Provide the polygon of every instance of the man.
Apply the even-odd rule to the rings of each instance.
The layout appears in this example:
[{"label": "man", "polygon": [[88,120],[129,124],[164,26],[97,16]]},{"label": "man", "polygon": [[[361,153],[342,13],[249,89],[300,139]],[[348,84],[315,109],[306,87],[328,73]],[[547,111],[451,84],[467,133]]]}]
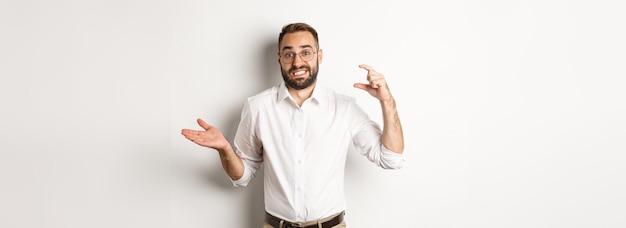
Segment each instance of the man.
[{"label": "man", "polygon": [[380,101],[384,125],[382,130],[356,103],[354,99],[334,92],[329,89],[317,84],[318,69],[323,57],[323,51],[319,47],[318,34],[314,28],[304,23],[295,23],[284,26],[279,36],[277,58],[284,82],[247,99],[243,108],[239,125],[232,146],[219,130],[200,119],[196,120],[203,130],[182,129],[182,134],[196,144],[218,150],[223,168],[236,186],[246,186],[263,164],[266,219],[263,228],[302,227],[346,227],[343,216],[346,205],[344,193],[344,171],[347,154],[350,146],[384,169],[397,169],[402,167],[404,146],[402,129],[394,101],[383,75],[366,65],[359,66],[367,71],[367,84],[355,83],[354,87],[364,90]]}]

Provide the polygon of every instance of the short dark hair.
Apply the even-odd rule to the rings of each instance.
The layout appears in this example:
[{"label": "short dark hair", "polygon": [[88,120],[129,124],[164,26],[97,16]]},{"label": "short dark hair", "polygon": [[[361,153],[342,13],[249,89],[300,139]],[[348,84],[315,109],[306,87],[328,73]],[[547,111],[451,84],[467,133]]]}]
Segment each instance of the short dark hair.
[{"label": "short dark hair", "polygon": [[280,50],[280,45],[283,39],[286,34],[304,31],[306,31],[310,32],[313,36],[315,40],[318,49],[319,47],[319,43],[317,31],[311,26],[305,23],[297,22],[299,23],[293,23],[283,26],[281,33],[279,35],[278,43],[278,47]]}]

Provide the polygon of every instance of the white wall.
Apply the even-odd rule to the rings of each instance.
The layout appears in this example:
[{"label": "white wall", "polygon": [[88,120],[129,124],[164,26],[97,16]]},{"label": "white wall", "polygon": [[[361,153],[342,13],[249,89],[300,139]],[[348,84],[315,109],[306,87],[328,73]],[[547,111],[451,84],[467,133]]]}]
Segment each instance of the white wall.
[{"label": "white wall", "polygon": [[321,2],[317,1],[19,1],[1,0],[0,5],[0,135],[0,227],[186,227],[260,227],[263,211],[261,178],[256,178],[248,188],[233,188],[220,166],[216,152],[191,144],[180,135],[181,128],[196,128],[195,118],[203,118],[232,138],[239,119],[239,112],[245,98],[281,81],[275,57],[277,36],[282,25],[301,20],[318,28],[325,59],[320,68],[319,81],[355,98],[379,122],[381,115],[376,100],[351,87],[353,82],[364,81],[365,73],[356,66],[365,62],[385,74],[397,101],[405,132],[407,162],[404,169],[395,171],[381,170],[356,153],[349,155],[346,178],[348,203],[347,220],[350,227],[626,227],[626,156],[625,57],[624,3],[617,1],[380,1]]}]

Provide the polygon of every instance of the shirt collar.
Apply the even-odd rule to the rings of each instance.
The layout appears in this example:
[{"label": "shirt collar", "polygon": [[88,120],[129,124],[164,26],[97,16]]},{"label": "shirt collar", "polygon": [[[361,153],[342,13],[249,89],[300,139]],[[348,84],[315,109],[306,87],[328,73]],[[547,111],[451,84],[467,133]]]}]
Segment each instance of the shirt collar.
[{"label": "shirt collar", "polygon": [[[321,104],[327,101],[328,97],[327,88],[326,88],[318,83],[314,89],[310,99],[315,102],[319,104]],[[278,87],[277,102],[280,102],[288,98],[293,99],[288,91],[287,86],[286,88],[285,82],[282,82]]]}]

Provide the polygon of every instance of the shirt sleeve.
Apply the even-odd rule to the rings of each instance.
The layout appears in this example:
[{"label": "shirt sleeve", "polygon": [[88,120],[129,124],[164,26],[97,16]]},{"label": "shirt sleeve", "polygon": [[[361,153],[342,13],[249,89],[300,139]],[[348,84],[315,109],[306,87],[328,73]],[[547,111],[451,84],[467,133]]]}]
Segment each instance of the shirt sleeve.
[{"label": "shirt sleeve", "polygon": [[379,125],[375,122],[371,120],[368,116],[356,103],[352,102],[351,104],[350,115],[352,120],[349,127],[351,128],[353,137],[353,145],[356,150],[370,161],[384,169],[402,169],[405,159],[404,155],[392,151],[385,147],[382,142],[382,131]]},{"label": "shirt sleeve", "polygon": [[233,141],[235,153],[241,157],[244,165],[244,174],[239,180],[231,180],[235,187],[245,187],[252,179],[256,174],[260,167],[263,161],[262,152],[262,143],[256,136],[255,132],[256,127],[255,120],[255,114],[251,111],[250,104],[247,100],[241,112],[241,118],[235,137]]}]

